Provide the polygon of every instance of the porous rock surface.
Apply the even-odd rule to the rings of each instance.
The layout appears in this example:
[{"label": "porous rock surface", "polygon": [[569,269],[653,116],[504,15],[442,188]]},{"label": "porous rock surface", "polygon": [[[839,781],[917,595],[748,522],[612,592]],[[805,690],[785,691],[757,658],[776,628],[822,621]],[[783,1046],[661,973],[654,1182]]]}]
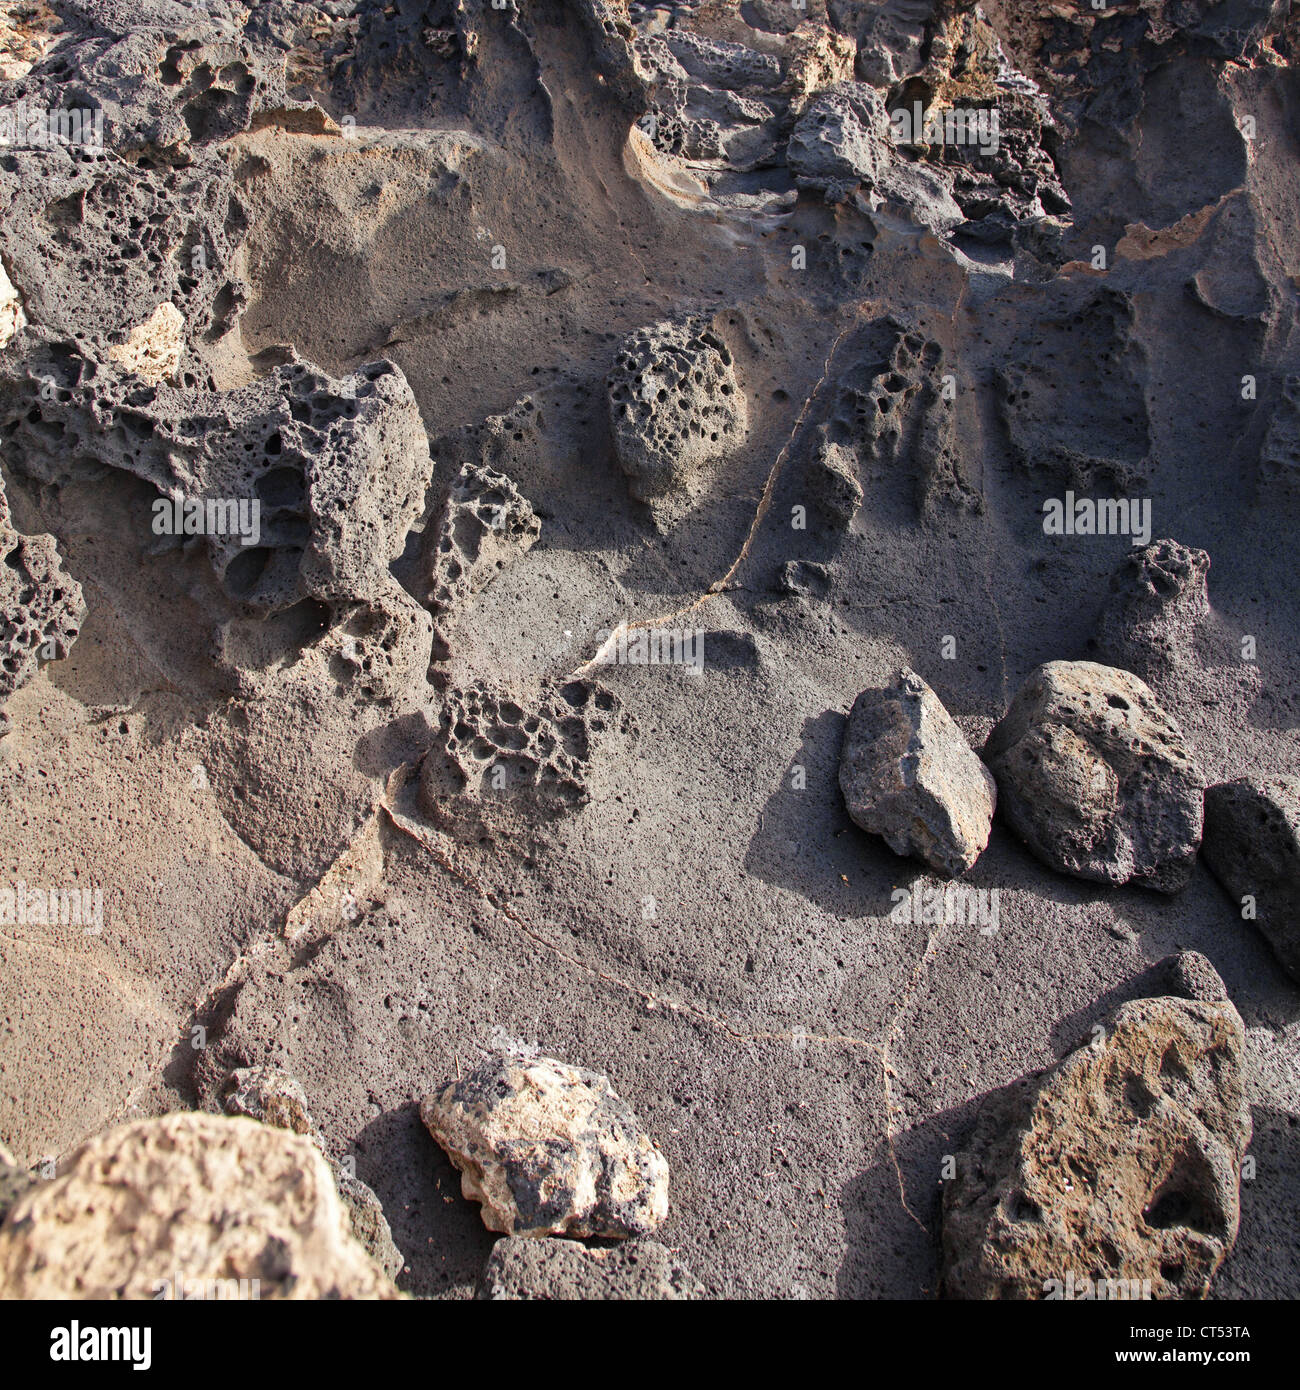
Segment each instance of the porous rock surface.
[{"label": "porous rock surface", "polygon": [[1205,793],[1205,826],[1202,850],[1206,863],[1231,897],[1239,914],[1245,918],[1248,898],[1252,918],[1269,943],[1278,960],[1296,982],[1300,982],[1300,776],[1244,777],[1210,786]]},{"label": "porous rock surface", "polygon": [[244,1119],[180,1113],[115,1128],[86,1143],[57,1177],[39,1183],[14,1205],[0,1230],[0,1294],[8,1298],[153,1299],[160,1281],[172,1281],[178,1272],[188,1280],[257,1280],[262,1299],[387,1298],[395,1293],[387,1278],[349,1234],[347,1219],[324,1159],[307,1139]]},{"label": "porous rock surface", "polygon": [[453,1081],[421,1102],[420,1113],[426,1128],[461,1172],[463,1195],[479,1204],[487,1228],[513,1235],[564,1235],[576,1237],[629,1237],[650,1234],[668,1214],[668,1166],[662,1155],[604,1076],[547,1057],[502,1054],[488,1056],[460,1080]]},{"label": "porous rock surface", "polygon": [[914,671],[904,669],[888,688],[864,691],[857,696],[846,725],[838,777],[849,815],[863,830],[881,835],[897,854],[914,856],[953,878],[969,869],[987,845],[998,794],[994,780],[932,690]]},{"label": "porous rock surface", "polygon": [[704,324],[661,323],[629,336],[621,345],[608,378],[609,409],[616,454],[633,496],[644,502],[691,487],[708,467],[743,442],[747,426],[747,406],[735,375],[732,355],[725,342]]},{"label": "porous rock surface", "polygon": [[943,1188],[943,1293],[949,1298],[1038,1299],[1089,1286],[1099,1299],[1203,1298],[1238,1235],[1240,1166],[1252,1132],[1244,1071],[1245,1032],[1240,1016],[1202,958],[1171,977],[1187,976],[1202,998],[1165,996],[1128,1001],[1094,1029],[1092,1039],[1048,1071],[1032,1075],[984,1099],[965,1151],[956,1156],[956,1177]]},{"label": "porous rock surface", "polygon": [[1178,725],[1161,709],[1149,688],[1131,673],[1089,662],[1049,662],[1031,674],[988,739],[983,755],[997,780],[1002,811],[1007,821],[1044,862],[1063,872],[1107,883],[1135,882],[1168,893],[1179,891],[1189,878],[1202,835],[1204,782]]},{"label": "porous rock surface", "polygon": [[495,1243],[484,1270],[478,1294],[481,1299],[499,1301],[684,1301],[702,1298],[705,1290],[678,1259],[658,1241],[641,1238],[610,1247],[592,1247],[570,1240],[505,1237]]},{"label": "porous rock surface", "polygon": [[1097,644],[1108,661],[1151,682],[1192,661],[1199,628],[1210,614],[1206,581],[1211,562],[1206,552],[1166,539],[1127,555],[1111,581],[1111,592],[1097,628]]}]

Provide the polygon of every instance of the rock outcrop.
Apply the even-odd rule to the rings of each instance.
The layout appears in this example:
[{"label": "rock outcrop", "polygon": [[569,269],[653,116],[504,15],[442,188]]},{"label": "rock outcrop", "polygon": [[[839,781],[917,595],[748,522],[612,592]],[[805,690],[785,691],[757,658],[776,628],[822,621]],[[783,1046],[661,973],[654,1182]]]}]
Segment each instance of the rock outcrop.
[{"label": "rock outcrop", "polygon": [[1254,920],[1279,961],[1295,981],[1300,982],[1300,778],[1290,776],[1242,778],[1212,786],[1205,793],[1205,825],[1202,849],[1207,865],[1232,898],[1236,909],[1245,920]]},{"label": "rock outcrop", "polygon": [[1149,681],[1157,681],[1194,659],[1197,632],[1210,614],[1206,584],[1210,561],[1206,552],[1166,539],[1127,555],[1111,580],[1109,601],[1101,616],[1096,635],[1097,645],[1106,660]]},{"label": "rock outcrop", "polygon": [[666,1161],[604,1076],[547,1057],[500,1054],[486,1057],[472,1072],[423,1100],[419,1111],[426,1127],[462,1174],[463,1195],[479,1204],[487,1229],[515,1235],[624,1238],[649,1234],[662,1223],[668,1213],[668,1167]]},{"label": "rock outcrop", "polygon": [[1094,1039],[1051,1068],[985,1098],[966,1151],[956,1156],[956,1177],[943,1188],[943,1292],[951,1298],[998,1299],[1078,1298],[1135,1299],[1202,1298],[1233,1245],[1238,1230],[1240,1166],[1252,1132],[1244,1081],[1244,1026],[1222,989],[1207,988],[1204,961],[1184,973],[1215,999],[1147,998],[1125,1003],[1094,1032]]},{"label": "rock outcrop", "polygon": [[1133,674],[1088,662],[1050,662],[1030,674],[986,744],[984,755],[997,780],[1002,814],[1040,859],[1057,870],[1100,882],[1119,884],[1133,882],[1171,894],[1186,885],[1202,837],[1203,778],[1176,722],[1161,709],[1149,688]]},{"label": "rock outcrop", "polygon": [[988,842],[997,796],[995,782],[932,690],[917,674],[905,668],[892,686],[864,691],[856,698],[846,726],[838,775],[849,815],[863,830],[882,836],[896,854],[916,856],[940,872],[956,877],[971,867]]},{"label": "rock outcrop", "polygon": [[18,1200],[0,1230],[0,1298],[154,1299],[180,1275],[185,1281],[255,1281],[261,1299],[390,1298],[396,1294],[387,1278],[349,1234],[347,1218],[324,1159],[308,1139],[250,1120],[180,1112],[111,1129],[83,1145],[57,1177],[39,1184]]}]

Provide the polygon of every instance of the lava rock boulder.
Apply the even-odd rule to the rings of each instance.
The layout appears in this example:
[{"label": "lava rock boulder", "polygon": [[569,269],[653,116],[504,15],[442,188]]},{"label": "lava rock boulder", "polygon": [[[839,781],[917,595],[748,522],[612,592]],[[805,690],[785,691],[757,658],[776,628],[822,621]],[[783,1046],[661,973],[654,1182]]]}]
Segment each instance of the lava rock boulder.
[{"label": "lava rock boulder", "polygon": [[953,878],[971,867],[988,842],[997,796],[995,782],[933,691],[919,675],[905,668],[889,688],[864,690],[855,701],[844,733],[839,776],[849,816],[864,830],[883,837],[896,854],[916,857]]},{"label": "lava rock boulder", "polygon": [[1202,835],[1204,781],[1176,721],[1164,712],[1145,683],[1131,673],[1089,662],[1051,662],[1033,671],[988,739],[983,755],[997,780],[1003,815],[1039,858],[1055,870],[1114,885],[1133,882],[1169,893],[1182,889],[1190,875]]}]

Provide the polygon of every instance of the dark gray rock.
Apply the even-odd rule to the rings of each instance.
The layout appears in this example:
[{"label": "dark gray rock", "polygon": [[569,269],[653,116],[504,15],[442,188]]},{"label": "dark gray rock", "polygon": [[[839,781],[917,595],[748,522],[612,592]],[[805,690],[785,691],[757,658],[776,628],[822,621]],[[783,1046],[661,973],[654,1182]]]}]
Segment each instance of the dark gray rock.
[{"label": "dark gray rock", "polygon": [[1171,894],[1186,885],[1201,840],[1203,780],[1176,722],[1161,709],[1149,688],[1131,673],[1087,662],[1051,662],[1030,674],[990,737],[983,754],[997,779],[1003,816],[1043,862],[1061,871],[1103,883],[1138,883]]},{"label": "dark gray rock", "polygon": [[490,1300],[679,1301],[703,1298],[705,1290],[663,1244],[647,1239],[632,1240],[614,1247],[593,1248],[570,1240],[551,1238],[506,1237],[496,1242],[486,1264],[477,1297]]},{"label": "dark gray rock", "polygon": [[1243,899],[1252,898],[1255,923],[1269,942],[1280,963],[1295,980],[1300,981],[1300,778],[1292,776],[1242,778],[1210,787],[1205,795],[1204,857],[1209,868],[1231,896],[1238,912],[1243,913]]},{"label": "dark gray rock", "polygon": [[995,782],[935,694],[919,676],[905,668],[892,686],[862,692],[856,699],[847,723],[842,749],[839,777],[849,815],[863,830],[881,835],[897,854],[914,856],[953,878],[969,869],[987,845],[997,797]]}]

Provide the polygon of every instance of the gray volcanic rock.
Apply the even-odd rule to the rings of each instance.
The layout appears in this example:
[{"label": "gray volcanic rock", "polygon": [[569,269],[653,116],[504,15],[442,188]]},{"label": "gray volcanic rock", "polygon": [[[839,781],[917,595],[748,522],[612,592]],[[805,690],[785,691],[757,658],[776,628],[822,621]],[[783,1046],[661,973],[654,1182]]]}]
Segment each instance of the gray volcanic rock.
[{"label": "gray volcanic rock", "polygon": [[997,779],[1003,815],[1034,852],[1052,868],[1092,880],[1117,884],[1131,881],[1172,894],[1187,884],[1201,839],[1203,779],[1175,721],[1161,710],[1148,686],[1131,673],[1087,662],[1050,662],[1031,673],[987,742],[983,755]]},{"label": "gray volcanic rock", "polygon": [[503,1054],[485,1058],[470,1074],[422,1100],[420,1112],[426,1127],[462,1174],[463,1195],[480,1203],[484,1225],[507,1234],[627,1237],[648,1234],[660,1225],[668,1213],[668,1169],[666,1161],[604,1076],[550,1058]]},{"label": "gray volcanic rock", "polygon": [[1242,913],[1244,898],[1252,898],[1255,922],[1272,947],[1277,959],[1294,979],[1300,982],[1300,778],[1293,776],[1243,778],[1211,786],[1205,793],[1205,825],[1202,849],[1207,864]]},{"label": "gray volcanic rock", "polygon": [[1111,581],[1111,595],[1099,621],[1096,637],[1098,647],[1108,661],[1147,680],[1157,679],[1193,658],[1197,631],[1210,613],[1206,583],[1211,558],[1205,552],[1165,539],[1126,556]]},{"label": "gray volcanic rock", "polygon": [[465,838],[486,834],[519,835],[547,821],[580,809],[590,798],[589,786],[599,748],[612,735],[628,736],[633,728],[616,695],[590,679],[546,683],[531,702],[493,683],[449,690],[435,739],[421,766],[417,795],[420,808],[438,828]]},{"label": "gray volcanic rock", "polygon": [[246,1119],[179,1113],[114,1128],[83,1145],[58,1177],[39,1183],[17,1202],[0,1230],[0,1296],[11,1298],[153,1299],[178,1273],[186,1280],[257,1280],[260,1299],[393,1298],[396,1291],[348,1231],[347,1220],[325,1161],[308,1139]]},{"label": "gray volcanic rock", "polygon": [[937,870],[955,877],[970,868],[987,845],[997,798],[995,782],[930,687],[915,673],[905,668],[891,687],[859,693],[848,719],[841,754],[839,778],[849,815],[863,830],[881,835],[896,853],[918,857]]},{"label": "gray volcanic rock", "polygon": [[879,93],[866,84],[846,82],[820,93],[809,105],[790,134],[787,157],[790,169],[799,183],[821,188],[860,183],[873,187],[894,155],[884,102]]},{"label": "gray volcanic rock", "polygon": [[0,1143],[0,1224],[2,1224],[8,1211],[33,1184],[33,1178],[18,1165],[13,1156],[4,1145]]},{"label": "gray volcanic rock", "polygon": [[[86,612],[80,585],[64,570],[57,543],[53,535],[20,535],[11,524],[8,502],[0,483],[0,705],[35,676],[41,662],[64,658],[76,639]],[[0,708],[0,735],[9,722]]]},{"label": "gray volcanic rock", "polygon": [[703,1298],[704,1290],[682,1263],[660,1243],[647,1239],[631,1240],[611,1248],[593,1248],[569,1240],[506,1237],[496,1242],[486,1264],[477,1297],[493,1301],[554,1300],[605,1301],[683,1301]]},{"label": "gray volcanic rock", "polygon": [[746,437],[748,410],[736,377],[731,353],[724,341],[703,323],[662,323],[630,335],[621,346],[607,380],[610,418],[618,464],[628,477],[631,494],[642,502],[688,489],[702,471],[735,448]]},{"label": "gray volcanic rock", "polygon": [[1244,1026],[1222,989],[1213,1001],[1160,997],[1127,1002],[1102,1024],[1094,1039],[1054,1067],[985,1097],[965,1152],[956,1156],[957,1177],[943,1186],[943,1291],[947,1297],[981,1299],[1075,1297],[1086,1287],[1098,1298],[1201,1298],[1233,1246],[1238,1231],[1240,1166],[1253,1129],[1244,1083]]}]

